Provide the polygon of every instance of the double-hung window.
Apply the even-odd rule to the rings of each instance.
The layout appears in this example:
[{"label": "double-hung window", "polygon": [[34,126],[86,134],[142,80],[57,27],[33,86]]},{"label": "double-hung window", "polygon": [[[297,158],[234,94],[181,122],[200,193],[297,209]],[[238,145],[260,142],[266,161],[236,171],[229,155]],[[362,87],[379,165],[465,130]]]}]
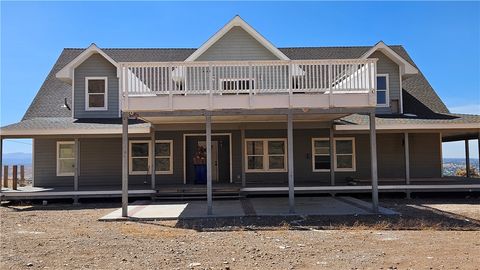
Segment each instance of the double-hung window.
[{"label": "double-hung window", "polygon": [[75,141],[58,141],[57,144],[57,176],[74,176],[75,170]]},{"label": "double-hung window", "polygon": [[378,74],[377,77],[377,106],[380,107],[388,107],[389,105],[389,78],[388,74]]},{"label": "double-hung window", "polygon": [[246,167],[246,172],[283,172],[287,171],[286,167],[287,163],[286,157],[286,139],[245,139]]},{"label": "double-hung window", "polygon": [[156,174],[172,174],[173,172],[173,151],[172,147],[173,145],[173,141],[171,140],[157,140],[155,144],[155,170]]},{"label": "double-hung window", "polygon": [[312,139],[312,162],[313,170],[314,172],[329,171],[331,162],[330,161],[330,144],[329,139],[325,138],[320,138],[322,139]]},{"label": "double-hung window", "polygon": [[[129,173],[133,175],[137,174],[148,174],[152,171],[151,167],[152,163],[151,150],[151,141],[144,140],[146,141],[130,141]],[[155,165],[155,174],[169,174],[173,173],[173,140],[157,140],[155,143],[155,155],[154,159]]]},{"label": "double-hung window", "polygon": [[[334,165],[335,171],[356,171],[355,150],[355,142],[354,138],[334,138]],[[330,142],[328,138],[312,138],[312,168],[314,172],[330,171],[331,162],[330,161]]]},{"label": "double-hung window", "polygon": [[108,105],[108,81],[107,77],[85,77],[85,100],[86,110],[107,110],[108,108],[107,103]]}]

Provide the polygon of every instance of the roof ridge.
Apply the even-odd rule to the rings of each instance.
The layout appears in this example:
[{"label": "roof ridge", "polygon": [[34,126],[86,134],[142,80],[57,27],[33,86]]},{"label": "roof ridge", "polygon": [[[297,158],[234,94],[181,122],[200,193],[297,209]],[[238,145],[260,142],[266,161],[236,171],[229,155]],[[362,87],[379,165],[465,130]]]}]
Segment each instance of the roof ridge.
[{"label": "roof ridge", "polygon": [[[368,45],[359,45],[357,46],[302,46],[280,47],[276,47],[279,49],[309,49],[330,48],[370,48],[374,46]],[[199,48],[175,48],[169,47],[171,48],[165,47],[146,47],[124,48],[100,48],[99,46],[100,49],[105,50],[195,50]],[[87,48],[77,48],[69,47],[71,48],[66,47],[68,48],[64,48],[64,50],[84,50]],[[386,46],[393,47],[403,47],[403,45],[396,44],[394,45],[388,45]]]}]

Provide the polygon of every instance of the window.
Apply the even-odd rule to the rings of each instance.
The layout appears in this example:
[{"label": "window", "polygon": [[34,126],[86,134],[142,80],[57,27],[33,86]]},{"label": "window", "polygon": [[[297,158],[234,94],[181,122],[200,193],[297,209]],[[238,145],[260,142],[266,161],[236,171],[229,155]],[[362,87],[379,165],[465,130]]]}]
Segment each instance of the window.
[{"label": "window", "polygon": [[107,77],[86,77],[85,79],[86,93],[85,98],[86,110],[107,110],[107,102],[108,104],[107,96],[108,88]]},{"label": "window", "polygon": [[173,141],[170,140],[166,141],[161,141],[157,140],[155,144],[155,170],[156,174],[169,174],[173,173],[173,148],[172,150]]},{"label": "window", "polygon": [[[356,171],[355,160],[355,143],[354,138],[348,138],[334,138],[334,163],[335,171]],[[315,172],[330,171],[330,142],[328,138],[312,138],[312,170]]]},{"label": "window", "polygon": [[389,102],[389,79],[388,74],[381,74],[377,75],[377,106],[383,107],[387,107]]},{"label": "window", "polygon": [[287,160],[286,159],[286,139],[246,139],[245,149],[246,155],[246,172],[285,172]]},{"label": "window", "polygon": [[354,138],[335,138],[335,171],[355,171],[355,153]]},{"label": "window", "polygon": [[69,141],[67,142],[57,142],[57,176],[74,176],[75,170],[75,141]]},{"label": "window", "polygon": [[331,162],[330,161],[330,144],[329,139],[312,139],[312,163],[313,171],[316,172],[325,171],[329,171]]},{"label": "window", "polygon": [[150,158],[149,153],[150,145],[150,141],[130,141],[130,157],[129,166],[130,174],[147,174],[150,170]]},{"label": "window", "polygon": [[255,80],[246,78],[244,79],[220,79],[222,90],[228,90],[237,91],[253,89],[254,87],[254,81]]},{"label": "window", "polygon": [[[129,170],[130,174],[134,175],[143,174],[147,174],[151,173],[151,167],[152,161],[150,153],[151,145],[151,141],[144,140],[146,141],[130,141],[130,145]],[[173,140],[157,140],[155,143],[155,174],[173,174],[173,150],[172,148],[173,144]]]}]

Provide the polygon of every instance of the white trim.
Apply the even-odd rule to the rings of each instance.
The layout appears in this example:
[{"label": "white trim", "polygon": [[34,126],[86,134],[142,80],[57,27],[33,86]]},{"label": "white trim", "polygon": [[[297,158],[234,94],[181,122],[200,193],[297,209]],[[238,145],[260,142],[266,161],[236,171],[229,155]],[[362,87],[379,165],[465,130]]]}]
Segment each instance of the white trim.
[{"label": "white trim", "polygon": [[[196,136],[206,136],[206,133],[184,133],[183,136],[183,181],[185,185],[186,183],[186,167],[187,169],[186,162],[186,137],[191,136],[191,137]],[[233,159],[232,150],[232,133],[212,133],[212,137],[215,136],[227,136],[229,137],[229,141],[230,161],[230,183],[233,183],[233,167],[232,163]]]},{"label": "white trim", "polygon": [[[401,131],[408,130],[439,130],[462,129],[479,129],[479,123],[467,123],[433,124],[423,123],[421,124],[400,124],[384,125],[386,124],[381,125],[377,124],[376,130],[403,130]],[[365,125],[335,125],[335,130],[343,131],[364,130],[369,130],[369,124]]]},{"label": "white trim", "polygon": [[315,154],[315,149],[314,145],[315,141],[325,141],[329,142],[330,141],[329,138],[318,138],[312,137],[311,140],[311,150],[312,168],[312,172],[330,172],[330,169],[315,169],[315,157],[316,155],[321,156],[327,156],[330,157],[330,143],[329,146],[329,152],[327,155],[325,154],[319,155],[321,154]]},{"label": "white trim", "polygon": [[72,118],[75,118],[74,100],[74,95],[75,97],[74,92],[75,94],[74,90],[74,86],[75,84],[73,80],[74,79],[74,70],[72,70],[72,77],[73,79],[72,78],[71,91],[71,98],[72,102],[71,107],[71,112]]},{"label": "white trim", "polygon": [[399,104],[400,102],[399,107],[400,105],[399,111],[400,109],[399,113],[402,114],[403,114],[404,110],[403,109],[403,82],[400,69],[399,70],[399,78],[400,94],[400,99]]},{"label": "white trim", "polygon": [[[245,138],[245,146],[244,150],[245,160],[245,173],[267,173],[284,172],[288,172],[287,165],[288,167],[287,161],[288,163],[287,156],[288,158],[287,147],[287,138]],[[268,141],[284,141],[284,155],[283,153],[284,160],[284,169],[270,169],[269,166],[269,159],[268,159],[271,155],[268,154]],[[263,160],[263,169],[249,169],[248,166],[248,153],[247,155],[248,143],[250,141],[262,141],[263,145],[263,155],[254,155],[257,156],[262,156]],[[280,156],[279,154],[272,156]],[[254,156],[253,154],[249,156]]]},{"label": "white trim", "polygon": [[[173,174],[173,161],[174,163],[173,154],[173,140],[155,140],[155,144],[160,143],[168,143],[170,148],[169,163],[170,166],[168,171],[159,171],[156,169],[158,169],[156,165],[155,168],[155,174]],[[165,158],[168,156],[158,156],[154,154],[154,158]],[[154,162],[155,162],[155,160],[151,161]],[[155,149],[155,148],[156,147],[152,148]]]},{"label": "white trim", "polygon": [[[390,107],[390,98],[389,94],[390,90],[389,83],[389,74],[387,73],[385,74],[377,74],[375,79],[377,80],[379,76],[380,77],[385,77],[386,79],[386,88],[385,90],[381,90],[379,91],[384,91],[386,92],[385,99],[386,104],[380,104],[378,103],[378,99],[376,96],[377,104],[376,106],[380,108]],[[376,92],[378,93],[379,89],[378,88],[378,83],[377,86]]]},{"label": "white trim", "polygon": [[[85,111],[107,111],[108,109],[108,77],[104,76],[100,76],[102,77],[85,77]],[[104,95],[104,106],[102,107],[90,107],[89,104],[89,99],[90,95],[101,95],[101,93],[89,93],[88,91],[89,81],[92,80],[104,80],[104,85],[105,87],[103,95]]]},{"label": "white trim", "polygon": [[[61,173],[60,170],[59,162],[60,160],[60,145],[65,144],[74,146],[73,151],[76,151],[75,142],[76,141],[57,141],[56,144],[56,176],[74,176],[75,172],[67,173]],[[76,155],[75,153],[73,158],[61,158],[64,159],[71,159],[75,161],[75,155]]]},{"label": "white trim", "polygon": [[209,48],[214,44],[222,37],[231,29],[236,26],[238,26],[242,28],[261,44],[273,54],[281,60],[289,60],[289,58],[258,32],[244,21],[241,17],[237,15],[211,37],[201,46],[185,60],[186,62],[194,61],[199,57]]},{"label": "white trim", "polygon": [[[334,171],[337,172],[355,172],[356,170],[356,155],[355,138],[353,137],[338,137],[334,138],[334,145],[333,143],[334,149],[333,148],[334,157]],[[351,154],[352,156],[352,168],[338,168],[337,165],[337,161],[336,142],[340,140],[348,141],[352,141],[352,149],[353,153]],[[329,138],[323,137],[313,137],[311,141],[312,145],[312,154],[311,152],[312,160],[312,172],[330,172],[330,169],[327,169],[315,170],[314,163],[314,141],[319,140],[330,141]],[[339,154],[342,155],[351,155],[349,154]]]},{"label": "white trim", "polygon": [[[344,172],[355,172],[356,170],[356,159],[355,138],[353,137],[336,137],[338,138],[334,138],[335,143],[334,144],[334,154],[335,156],[334,161],[334,165],[335,171]],[[352,141],[352,154],[339,154],[341,155],[345,155],[352,156],[352,168],[338,168],[337,165],[337,156],[338,156],[336,148],[336,142],[338,141]]]},{"label": "white trim", "polygon": [[73,83],[74,78],[73,76],[75,67],[77,67],[95,53],[99,54],[117,68],[117,77],[120,77],[120,65],[93,43],[79,55],[59,71],[55,74],[57,78],[68,83]]},{"label": "white trim", "polygon": [[[389,47],[382,41],[380,41],[375,45],[360,58],[362,59],[366,59],[378,50],[380,51],[388,57],[399,65],[401,74],[418,74],[418,69],[416,68],[402,57],[399,55]],[[400,78],[401,80],[401,75]]]},{"label": "white trim", "polygon": [[[128,150],[129,156],[129,175],[146,175],[150,173],[151,163],[150,148],[151,150],[151,141],[149,140],[129,140],[129,152]],[[132,144],[137,144],[139,143],[143,143],[141,144],[147,143],[148,145],[148,152],[146,157],[133,157],[132,154]],[[147,158],[147,171],[133,171],[133,166],[132,162],[133,158]]]},{"label": "white trim", "polygon": [[35,187],[35,138],[32,138],[32,187]]}]

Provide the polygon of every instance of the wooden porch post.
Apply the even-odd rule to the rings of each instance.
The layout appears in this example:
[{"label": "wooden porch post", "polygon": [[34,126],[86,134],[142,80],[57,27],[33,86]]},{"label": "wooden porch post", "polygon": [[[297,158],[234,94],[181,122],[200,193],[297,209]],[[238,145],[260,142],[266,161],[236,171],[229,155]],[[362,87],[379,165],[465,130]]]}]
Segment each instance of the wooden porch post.
[{"label": "wooden porch post", "polygon": [[242,126],[241,131],[241,154],[241,164],[242,162],[241,169],[242,167],[241,175],[242,187],[245,187],[246,185],[246,172],[245,174],[246,167],[245,163],[246,163],[244,151],[245,151],[245,130]]},{"label": "wooden porch post", "polygon": [[370,125],[370,145],[371,163],[371,167],[372,189],[372,208],[373,212],[377,213],[378,211],[378,185],[377,162],[377,156],[376,137],[375,116],[375,112],[371,112],[370,115],[370,121],[369,119]]},{"label": "wooden porch post", "polygon": [[405,160],[405,175],[406,185],[409,185],[410,183],[410,167],[409,148],[409,133],[405,132],[404,135],[404,142]]},{"label": "wooden porch post", "polygon": [[334,136],[334,132],[333,121],[332,124],[330,128],[329,136],[330,164],[330,178],[331,186],[335,186],[335,165],[334,143],[335,145]]},{"label": "wooden porch post", "polygon": [[[156,187],[156,170],[155,155],[156,157],[155,151],[156,145],[155,147],[156,140],[155,133],[155,129],[152,124],[151,139],[151,150],[150,148],[151,156],[151,189],[153,189],[153,191]],[[173,151],[173,149],[170,149],[170,151]]]},{"label": "wooden porch post", "polygon": [[465,152],[466,168],[466,176],[468,179],[471,175],[470,174],[470,161],[469,144],[469,140],[467,139],[465,139]]},{"label": "wooden porch post", "polygon": [[212,163],[211,165],[212,159],[212,151],[211,146],[212,148],[211,135],[212,131],[211,130],[211,118],[210,114],[206,114],[206,143],[207,159],[206,163],[207,167],[207,215],[212,215]]},{"label": "wooden porch post", "polygon": [[74,143],[75,151],[75,158],[74,183],[74,191],[78,191],[79,185],[79,178],[80,162],[79,157],[80,159],[80,148],[79,143],[80,143],[78,138],[75,138],[75,145]]},{"label": "wooden porch post", "polygon": [[122,217],[128,217],[128,112],[122,112]]},{"label": "wooden porch post", "polygon": [[291,213],[295,213],[295,209],[294,186],[294,171],[293,148],[293,118],[292,113],[290,110],[287,116],[287,142],[288,148],[287,152],[288,158],[288,175],[289,197],[289,212]]}]

